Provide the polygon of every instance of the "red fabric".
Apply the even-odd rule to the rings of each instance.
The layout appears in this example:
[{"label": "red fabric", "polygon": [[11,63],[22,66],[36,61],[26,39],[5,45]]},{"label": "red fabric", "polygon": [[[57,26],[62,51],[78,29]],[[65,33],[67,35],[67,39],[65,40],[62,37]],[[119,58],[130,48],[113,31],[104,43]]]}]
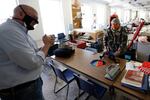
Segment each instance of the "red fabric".
[{"label": "red fabric", "polygon": [[96,67],[99,67],[103,65],[103,61],[99,60],[98,62],[97,60]]},{"label": "red fabric", "polygon": [[75,43],[76,43],[78,42],[74,40],[70,40],[70,42]]},{"label": "red fabric", "polygon": [[150,76],[150,62],[143,62],[142,66],[137,67],[143,72],[146,74],[149,74]]},{"label": "red fabric", "polygon": [[86,42],[84,41],[77,41],[77,48],[85,49],[86,47]]},{"label": "red fabric", "polygon": [[143,20],[137,28],[135,32],[132,40],[129,44],[127,48],[129,50],[131,47],[134,41],[137,37],[139,35],[140,31],[142,28],[144,24],[144,22]]},{"label": "red fabric", "polygon": [[142,66],[146,68],[150,68],[150,62],[145,62],[147,61],[143,62]]},{"label": "red fabric", "polygon": [[78,40],[80,41],[77,40],[73,40],[75,41],[70,41],[69,45],[70,43],[70,45],[73,44],[77,46],[77,48],[85,49],[86,47],[86,43],[87,42],[83,41]]}]

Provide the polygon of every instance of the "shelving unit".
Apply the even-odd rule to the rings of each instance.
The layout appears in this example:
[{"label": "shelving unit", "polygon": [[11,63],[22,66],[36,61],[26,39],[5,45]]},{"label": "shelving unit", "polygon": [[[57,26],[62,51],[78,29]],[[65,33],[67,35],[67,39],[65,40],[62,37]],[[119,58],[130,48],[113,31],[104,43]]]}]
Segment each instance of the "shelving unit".
[{"label": "shelving unit", "polygon": [[81,14],[81,9],[80,5],[76,5],[72,4],[72,12],[73,26],[75,28],[82,28],[82,18],[80,14]]}]

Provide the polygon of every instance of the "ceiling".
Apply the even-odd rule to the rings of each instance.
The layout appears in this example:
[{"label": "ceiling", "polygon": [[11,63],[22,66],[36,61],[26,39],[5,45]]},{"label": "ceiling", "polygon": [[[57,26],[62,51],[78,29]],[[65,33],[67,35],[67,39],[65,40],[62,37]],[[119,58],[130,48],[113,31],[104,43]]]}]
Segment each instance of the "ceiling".
[{"label": "ceiling", "polygon": [[119,4],[124,5],[120,3],[124,2],[123,3],[129,4],[137,8],[146,10],[150,10],[150,0],[105,0],[103,1],[107,1],[110,3],[108,4],[118,3],[118,5],[121,5]]},{"label": "ceiling", "polygon": [[150,10],[150,0],[120,0],[126,2],[136,7],[145,8],[143,9]]},{"label": "ceiling", "polygon": [[101,2],[107,4],[109,4],[111,6],[120,7],[132,9],[142,9],[150,11],[150,0],[79,0],[82,2],[90,2],[88,3],[95,2]]}]

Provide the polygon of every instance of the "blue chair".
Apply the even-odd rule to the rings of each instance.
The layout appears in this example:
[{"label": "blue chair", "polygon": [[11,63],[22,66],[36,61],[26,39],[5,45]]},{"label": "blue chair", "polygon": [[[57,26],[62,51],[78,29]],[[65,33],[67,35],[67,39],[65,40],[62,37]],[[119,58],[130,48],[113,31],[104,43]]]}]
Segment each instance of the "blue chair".
[{"label": "blue chair", "polygon": [[[66,100],[67,100],[68,97],[69,85],[74,79],[74,72],[68,69],[66,69],[63,71],[60,70],[60,69],[55,66],[55,64],[51,63],[50,65],[54,72],[56,76],[56,78],[54,88],[54,93],[57,93],[65,87],[67,86]],[[62,87],[56,91],[56,86],[58,81],[57,77],[58,79],[58,77],[65,82],[66,82],[66,85]],[[52,62],[53,62],[53,61],[52,60]]]},{"label": "blue chair", "polygon": [[58,33],[58,41],[61,48],[61,44],[62,45],[69,40],[66,39],[66,37],[64,33]]},{"label": "blue chair", "polygon": [[58,33],[58,40],[66,39],[65,38],[65,34],[63,33]]},{"label": "blue chair", "polygon": [[[89,94],[90,95],[86,98],[87,100],[90,96],[94,96],[97,100],[98,98],[98,100],[102,98],[107,89],[97,84],[90,80],[85,80],[81,78],[77,75],[74,74],[75,79],[77,82],[79,89],[78,95],[77,99],[79,99],[79,97],[83,95],[85,92]],[[81,92],[80,94],[80,90],[83,90],[82,94]]]}]

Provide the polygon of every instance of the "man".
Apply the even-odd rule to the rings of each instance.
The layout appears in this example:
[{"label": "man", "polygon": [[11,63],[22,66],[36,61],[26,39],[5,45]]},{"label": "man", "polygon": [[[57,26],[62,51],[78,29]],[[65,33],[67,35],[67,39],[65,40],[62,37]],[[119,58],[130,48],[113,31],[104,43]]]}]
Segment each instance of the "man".
[{"label": "man", "polygon": [[34,40],[29,36],[28,31],[34,29],[35,24],[38,24],[38,15],[37,11],[33,8],[27,5],[19,5],[14,9],[14,13],[12,19],[8,19],[7,21],[0,25],[0,98],[3,100],[44,100],[42,93],[42,81],[40,77],[41,72],[42,70],[42,66],[44,62],[44,60],[47,55],[48,49],[52,46],[54,42],[54,38],[51,36],[43,36],[43,40],[44,46],[39,50],[36,45]]},{"label": "man", "polygon": [[118,18],[114,18],[111,20],[111,24],[110,26],[107,30],[107,31],[104,35],[104,51],[110,52],[109,53],[109,54],[114,56],[123,57],[124,52],[126,51],[127,43],[127,35],[128,33],[126,29],[120,25],[120,22]]}]

